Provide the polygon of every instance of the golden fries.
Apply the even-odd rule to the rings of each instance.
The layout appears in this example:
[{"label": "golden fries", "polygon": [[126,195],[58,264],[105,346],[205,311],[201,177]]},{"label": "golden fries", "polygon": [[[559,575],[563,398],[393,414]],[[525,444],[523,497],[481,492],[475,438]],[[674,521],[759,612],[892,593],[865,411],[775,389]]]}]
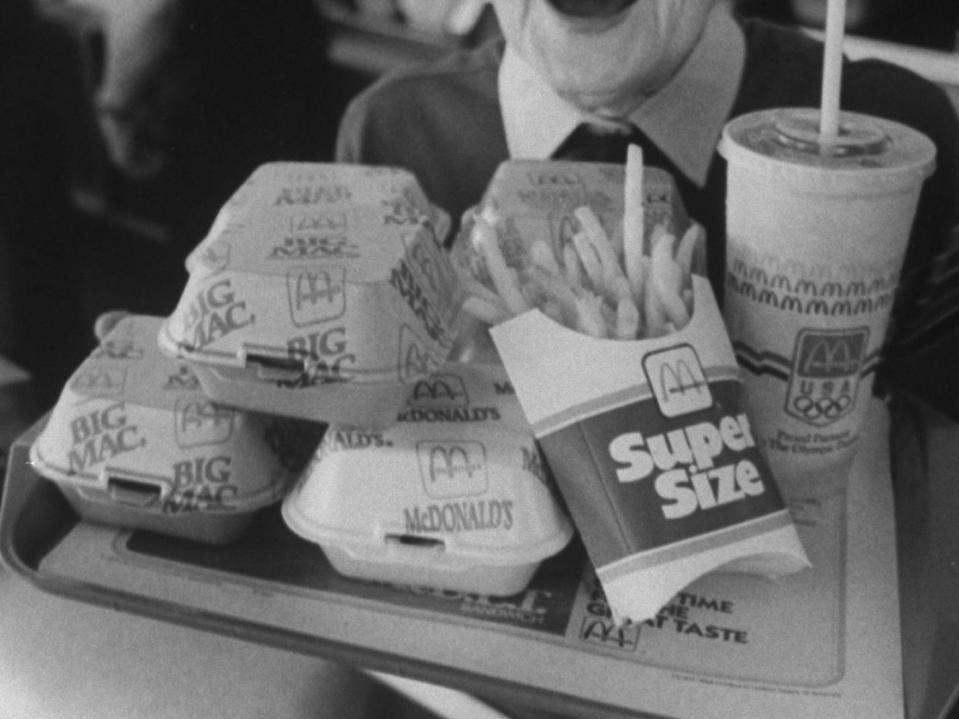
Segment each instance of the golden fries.
[{"label": "golden fries", "polygon": [[518,286],[515,273],[506,263],[500,249],[495,229],[482,217],[477,217],[473,226],[474,240],[482,255],[495,288],[512,314],[520,314],[530,309]]},{"label": "golden fries", "polygon": [[643,176],[643,157],[641,147],[631,144],[627,149],[624,189],[623,242],[624,264],[625,273],[635,294],[639,293],[643,279],[642,257],[646,254],[644,250],[645,224]]},{"label": "golden fries", "polygon": [[571,232],[555,247],[547,237],[531,240],[524,251],[513,244],[506,261],[492,216],[484,212],[472,213],[472,226],[467,228],[469,245],[480,264],[472,263],[464,279],[469,297],[463,309],[492,325],[535,307],[570,328],[593,337],[626,340],[661,336],[685,327],[693,314],[691,273],[701,264],[704,238],[703,228],[694,221],[678,240],[666,224],[658,223],[647,232],[643,203],[642,154],[637,146],[629,147],[624,187],[624,212],[621,226],[606,228],[592,208],[583,204],[573,210]]}]

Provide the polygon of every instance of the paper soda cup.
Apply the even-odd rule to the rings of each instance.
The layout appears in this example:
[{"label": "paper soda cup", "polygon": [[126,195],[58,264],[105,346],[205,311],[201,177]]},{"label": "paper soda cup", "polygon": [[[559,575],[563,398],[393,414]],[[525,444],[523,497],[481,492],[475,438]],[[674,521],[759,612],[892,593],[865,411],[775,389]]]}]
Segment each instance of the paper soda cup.
[{"label": "paper soda cup", "polygon": [[640,622],[651,617],[680,590],[705,573],[722,568],[778,576],[808,567],[808,560],[776,484],[753,438],[753,427],[744,409],[738,368],[708,281],[693,275],[695,313],[684,328],[666,336],[635,341],[599,339],[568,329],[534,309],[492,328],[491,333],[520,402],[552,470],[601,583],[615,620]]},{"label": "paper soda cup", "polygon": [[842,113],[838,140],[828,148],[818,141],[818,110],[792,108],[750,113],[727,123],[719,149],[728,162],[727,228],[728,239],[724,315],[743,375],[753,431],[787,496],[814,497],[842,492],[856,448],[892,306],[922,183],[934,166],[935,146],[923,134],[897,123],[861,114]]}]

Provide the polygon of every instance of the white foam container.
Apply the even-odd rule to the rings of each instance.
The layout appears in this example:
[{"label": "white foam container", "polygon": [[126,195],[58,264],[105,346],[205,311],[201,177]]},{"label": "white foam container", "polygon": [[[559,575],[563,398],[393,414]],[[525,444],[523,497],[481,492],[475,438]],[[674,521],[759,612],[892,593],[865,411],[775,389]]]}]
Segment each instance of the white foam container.
[{"label": "white foam container", "polygon": [[180,301],[161,329],[157,340],[163,351],[193,363],[204,390],[214,400],[232,406],[319,421],[378,428],[389,424],[404,401],[409,384],[437,370],[448,358],[452,345],[453,323],[462,300],[460,287],[441,243],[449,220],[428,201],[412,174],[400,169],[339,164],[277,162],[260,166],[221,210],[207,236],[187,258],[189,277]]},{"label": "white foam container", "polygon": [[129,528],[142,529],[212,544],[225,544],[241,536],[258,510],[281,500],[320,438],[320,426],[238,411],[214,404],[204,395],[190,366],[161,354],[155,341],[162,318],[128,315],[117,323],[66,383],[45,427],[31,447],[30,460],[37,473],[55,482],[76,512],[85,519]]},{"label": "white foam container", "polygon": [[413,385],[396,424],[381,432],[367,432],[340,426],[330,426],[309,467],[282,505],[283,518],[294,533],[321,546],[334,569],[348,577],[501,596],[514,594],[526,587],[542,560],[562,550],[574,532],[541,461],[537,447],[501,365],[448,363],[436,374]]}]

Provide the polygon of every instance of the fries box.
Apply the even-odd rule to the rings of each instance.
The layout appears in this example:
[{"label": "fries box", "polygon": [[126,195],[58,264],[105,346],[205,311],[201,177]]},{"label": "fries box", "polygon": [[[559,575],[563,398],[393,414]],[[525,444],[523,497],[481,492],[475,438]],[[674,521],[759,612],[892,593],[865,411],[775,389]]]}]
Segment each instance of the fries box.
[{"label": "fries box", "polygon": [[213,404],[203,392],[189,364],[162,355],[155,342],[162,318],[128,315],[117,323],[66,383],[45,427],[31,447],[30,461],[38,473],[56,483],[79,516],[98,522],[153,531],[213,544],[226,544],[240,535],[258,509],[281,500],[319,441],[321,426],[238,411]]},{"label": "fries box", "polygon": [[774,576],[799,571],[809,565],[788,510],[755,441],[745,411],[736,361],[708,280],[693,275],[694,313],[688,325],[671,335],[636,341],[597,339],[572,331],[534,309],[492,328],[491,334],[525,413],[542,448],[600,580],[616,621],[649,619],[681,589],[703,574],[723,568]]},{"label": "fries box", "polygon": [[413,385],[396,424],[381,432],[368,432],[334,425],[329,428],[309,468],[282,504],[283,518],[295,533],[320,545],[336,571],[351,577],[495,595],[511,595],[524,589],[542,560],[562,550],[574,532],[545,469],[531,431],[501,365],[450,363],[432,376]]},{"label": "fries box", "polygon": [[438,235],[449,225],[440,211],[430,204],[410,172],[391,168],[315,163],[272,163],[259,167],[221,210],[209,233],[187,259],[189,278],[181,300],[160,331],[158,342],[165,352],[191,362],[207,395],[223,404],[311,420],[379,427],[389,423],[403,404],[410,384],[434,372],[447,360],[451,347],[451,326],[463,297]]}]

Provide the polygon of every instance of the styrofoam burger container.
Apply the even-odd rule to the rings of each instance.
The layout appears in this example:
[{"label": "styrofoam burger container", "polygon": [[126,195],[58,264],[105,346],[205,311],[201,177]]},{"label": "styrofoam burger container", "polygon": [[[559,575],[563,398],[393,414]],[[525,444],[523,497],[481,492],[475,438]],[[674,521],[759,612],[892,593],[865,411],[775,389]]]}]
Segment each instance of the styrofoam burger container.
[{"label": "styrofoam burger container", "polygon": [[55,482],[80,516],[98,522],[153,531],[214,544],[231,542],[246,529],[257,510],[281,500],[319,439],[319,426],[312,430],[304,423],[238,411],[212,403],[203,393],[190,366],[160,353],[155,340],[163,318],[129,315],[118,322],[66,383],[45,427],[31,447],[31,463],[38,473]]},{"label": "styrofoam burger container", "polygon": [[429,378],[413,384],[397,423],[382,432],[367,432],[340,426],[330,426],[309,468],[281,505],[286,524],[297,534],[320,545],[334,568],[345,576],[494,595],[509,595],[523,590],[542,560],[560,551],[569,542],[574,529],[558,501],[532,435],[501,366],[449,363]]},{"label": "styrofoam burger container", "polygon": [[206,394],[223,404],[307,419],[375,427],[390,423],[405,399],[409,384],[436,371],[450,355],[453,322],[463,298],[441,241],[449,222],[426,198],[413,175],[405,170],[357,165],[283,162],[260,166],[220,212],[210,232],[187,259],[189,278],[179,303],[158,334],[164,351],[192,362]]}]

